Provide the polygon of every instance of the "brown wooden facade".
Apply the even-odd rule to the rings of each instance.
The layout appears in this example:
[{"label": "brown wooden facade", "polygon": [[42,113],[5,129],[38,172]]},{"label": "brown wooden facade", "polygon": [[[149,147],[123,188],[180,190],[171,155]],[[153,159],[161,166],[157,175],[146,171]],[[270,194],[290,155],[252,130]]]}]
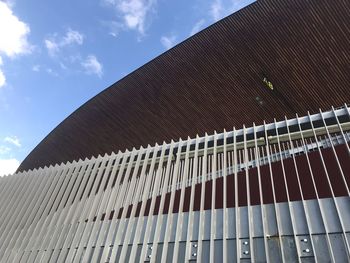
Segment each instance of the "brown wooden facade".
[{"label": "brown wooden facade", "polygon": [[332,106],[340,106],[350,101],[350,1],[344,0],[258,0],[258,1],[222,20],[190,38],[146,64],[111,86],[89,101],[68,117],[41,142],[21,164],[19,171],[30,169],[124,149],[152,144],[179,138],[229,129],[235,126],[239,128],[244,124],[250,125],[254,122],[260,124],[263,120],[270,121],[299,113],[303,116],[308,111],[317,112],[319,108],[327,111]]}]

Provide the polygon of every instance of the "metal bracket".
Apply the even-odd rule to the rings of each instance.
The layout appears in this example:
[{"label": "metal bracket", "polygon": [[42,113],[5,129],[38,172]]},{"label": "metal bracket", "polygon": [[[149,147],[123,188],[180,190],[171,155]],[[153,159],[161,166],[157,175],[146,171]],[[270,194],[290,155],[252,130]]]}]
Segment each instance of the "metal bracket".
[{"label": "metal bracket", "polygon": [[250,243],[249,239],[241,239],[239,240],[240,244],[240,258],[243,259],[250,259],[251,257],[250,246],[249,241]]},{"label": "metal bracket", "polygon": [[150,262],[152,255],[153,248],[153,244],[148,244],[147,247],[146,257],[144,261],[146,262]]},{"label": "metal bracket", "polygon": [[308,236],[297,236],[297,246],[300,257],[314,257],[311,245],[310,237]]},{"label": "metal bracket", "polygon": [[190,259],[188,260],[192,261],[196,261],[198,256],[198,246],[197,241],[193,241],[191,242],[190,243],[190,247],[191,245],[190,252],[191,250]]}]

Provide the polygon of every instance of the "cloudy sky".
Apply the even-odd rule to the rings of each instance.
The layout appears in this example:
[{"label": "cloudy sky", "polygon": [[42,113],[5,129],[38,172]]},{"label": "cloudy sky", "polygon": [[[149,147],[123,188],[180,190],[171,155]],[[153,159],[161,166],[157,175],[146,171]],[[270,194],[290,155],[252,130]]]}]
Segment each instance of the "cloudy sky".
[{"label": "cloudy sky", "polygon": [[53,129],[71,113],[90,98],[132,71],[199,31],[249,4],[255,0],[124,0],[12,0],[0,0],[0,175],[12,173],[33,148]]}]

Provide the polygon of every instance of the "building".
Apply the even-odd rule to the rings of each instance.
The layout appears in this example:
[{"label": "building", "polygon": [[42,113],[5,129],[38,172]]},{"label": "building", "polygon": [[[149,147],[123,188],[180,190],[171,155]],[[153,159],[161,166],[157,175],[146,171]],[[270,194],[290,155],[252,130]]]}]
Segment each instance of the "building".
[{"label": "building", "polygon": [[294,1],[260,0],[204,30],[140,68],[90,100],[65,120],[44,139],[22,163],[17,173],[0,179],[0,262],[182,262],[186,261],[211,262],[347,262],[350,254],[350,177],[349,146],[350,114],[349,102],[350,64],[350,2],[339,0],[330,2],[325,0]]}]

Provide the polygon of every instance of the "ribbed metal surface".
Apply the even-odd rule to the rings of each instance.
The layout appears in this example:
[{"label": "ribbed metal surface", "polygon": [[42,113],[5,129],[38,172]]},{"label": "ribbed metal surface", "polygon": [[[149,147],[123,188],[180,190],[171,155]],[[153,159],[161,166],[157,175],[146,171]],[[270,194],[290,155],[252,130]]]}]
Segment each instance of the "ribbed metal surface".
[{"label": "ribbed metal surface", "polygon": [[216,133],[212,135],[162,144],[79,161],[32,170],[5,177],[0,179],[0,262],[185,262],[189,261],[206,262],[348,262],[350,250],[350,199],[349,195],[350,179],[350,108],[344,107],[339,109],[277,122]]},{"label": "ribbed metal surface", "polygon": [[[77,110],[42,141],[20,166],[20,171],[73,160],[124,149],[156,142],[161,143],[176,138],[188,136],[203,135],[203,131],[212,132],[216,130],[230,129],[233,125],[240,126],[254,122],[260,125],[262,120],[271,121],[275,118],[292,117],[296,113],[303,115],[309,110],[313,113],[320,109],[328,109],[333,105],[339,105],[350,100],[349,84],[350,80],[350,2],[345,0],[261,0],[217,23],[163,54],[116,83]],[[263,82],[264,77],[273,84],[274,90],[269,89]]]}]

